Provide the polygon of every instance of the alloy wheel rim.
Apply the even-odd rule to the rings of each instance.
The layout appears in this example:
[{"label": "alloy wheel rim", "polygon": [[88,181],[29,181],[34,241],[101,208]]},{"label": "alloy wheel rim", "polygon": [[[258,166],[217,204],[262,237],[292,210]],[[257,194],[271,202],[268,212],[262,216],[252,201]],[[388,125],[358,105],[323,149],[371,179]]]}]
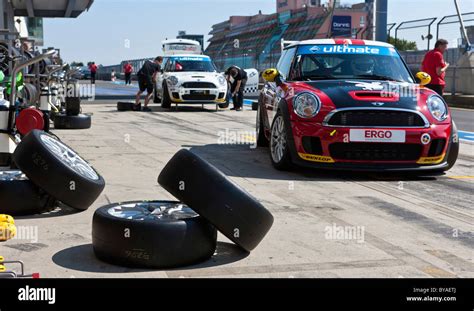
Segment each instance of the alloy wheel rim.
[{"label": "alloy wheel rim", "polygon": [[150,220],[156,220],[167,221],[188,219],[198,217],[198,214],[191,209],[185,204],[173,202],[151,201],[149,202],[136,202],[119,204],[112,207],[107,210],[108,214],[117,218],[141,221]]},{"label": "alloy wheel rim", "polygon": [[284,123],[283,118],[280,116],[276,118],[276,119],[272,128],[271,143],[271,155],[274,162],[278,163],[283,159],[286,147],[286,131],[284,127]]},{"label": "alloy wheel rim", "polygon": [[56,139],[46,134],[42,134],[41,139],[48,149],[64,164],[71,168],[77,173],[83,177],[94,180],[98,180],[99,176],[95,170],[83,159],[74,151],[64,144]]}]

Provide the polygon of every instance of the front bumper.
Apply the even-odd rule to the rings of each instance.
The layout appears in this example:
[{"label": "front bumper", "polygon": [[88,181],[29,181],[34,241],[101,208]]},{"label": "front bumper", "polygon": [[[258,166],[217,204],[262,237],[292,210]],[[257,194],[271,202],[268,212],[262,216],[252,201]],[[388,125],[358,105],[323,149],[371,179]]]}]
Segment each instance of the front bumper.
[{"label": "front bumper", "polygon": [[191,88],[175,87],[173,88],[169,88],[170,97],[173,102],[178,103],[194,103],[198,104],[205,103],[225,103],[227,95],[227,88],[215,88],[211,89],[205,88]]},{"label": "front bumper", "polygon": [[[397,144],[383,143],[363,143],[350,141],[350,128],[337,128],[325,126],[311,122],[288,121],[292,135],[288,135],[290,149],[293,162],[299,166],[341,170],[397,172],[410,171],[435,171],[442,170],[448,167],[446,160],[449,153],[450,141],[452,128],[450,124],[438,125],[427,128],[410,128],[394,129],[388,128],[384,130],[402,130],[406,132],[406,142]],[[430,134],[431,142],[427,144],[421,143],[423,134]]]}]

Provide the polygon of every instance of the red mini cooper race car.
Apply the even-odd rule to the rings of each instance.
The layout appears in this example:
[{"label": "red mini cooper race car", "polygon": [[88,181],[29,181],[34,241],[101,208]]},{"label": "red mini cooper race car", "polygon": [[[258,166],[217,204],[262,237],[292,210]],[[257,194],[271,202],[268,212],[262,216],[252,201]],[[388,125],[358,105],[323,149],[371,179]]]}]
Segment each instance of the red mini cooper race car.
[{"label": "red mini cooper race car", "polygon": [[423,73],[413,76],[395,48],[390,44],[367,40],[324,39],[290,43],[283,51],[276,69],[266,70],[263,74],[266,83],[260,95],[257,116],[257,145],[270,147],[271,160],[274,167],[282,170],[290,168],[292,164],[319,168],[373,171],[408,171],[443,172],[453,167],[458,157],[459,145],[457,130],[445,100],[433,91],[422,86],[430,82],[429,74]]}]

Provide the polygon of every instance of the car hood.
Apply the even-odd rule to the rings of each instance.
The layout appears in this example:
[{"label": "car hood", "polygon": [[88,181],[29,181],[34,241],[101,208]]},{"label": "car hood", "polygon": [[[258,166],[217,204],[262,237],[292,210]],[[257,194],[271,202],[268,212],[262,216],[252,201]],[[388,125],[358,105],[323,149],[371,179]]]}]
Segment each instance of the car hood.
[{"label": "car hood", "polygon": [[[359,107],[364,108],[366,107],[371,108],[377,107],[406,109],[411,110],[417,110],[418,105],[418,101],[415,89],[417,85],[412,83],[402,82],[363,80],[327,80],[323,81],[303,82],[313,88],[319,90],[328,96],[336,107],[338,109]],[[387,92],[399,92],[400,95],[395,100],[387,101]],[[378,96],[372,96],[361,98],[353,94],[370,93],[381,94]]]}]

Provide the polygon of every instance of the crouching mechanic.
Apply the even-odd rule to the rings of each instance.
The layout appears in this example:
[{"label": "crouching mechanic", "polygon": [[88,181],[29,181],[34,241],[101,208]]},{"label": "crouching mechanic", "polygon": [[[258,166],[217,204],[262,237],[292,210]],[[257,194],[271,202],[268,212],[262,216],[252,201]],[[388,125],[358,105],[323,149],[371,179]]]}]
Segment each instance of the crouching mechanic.
[{"label": "crouching mechanic", "polygon": [[161,72],[161,65],[163,61],[163,57],[156,57],[153,62],[147,60],[137,74],[139,86],[139,90],[136,95],[136,101],[135,103],[137,107],[140,102],[140,98],[142,93],[146,90],[147,91],[147,95],[145,100],[145,104],[142,111],[152,111],[148,106],[149,102],[153,96],[154,86],[156,82],[156,75]]},{"label": "crouching mechanic", "polygon": [[236,66],[230,66],[225,73],[229,82],[231,76],[234,80],[231,86],[231,92],[234,106],[233,110],[241,111],[243,106],[244,100],[244,91],[248,77],[246,71]]}]

